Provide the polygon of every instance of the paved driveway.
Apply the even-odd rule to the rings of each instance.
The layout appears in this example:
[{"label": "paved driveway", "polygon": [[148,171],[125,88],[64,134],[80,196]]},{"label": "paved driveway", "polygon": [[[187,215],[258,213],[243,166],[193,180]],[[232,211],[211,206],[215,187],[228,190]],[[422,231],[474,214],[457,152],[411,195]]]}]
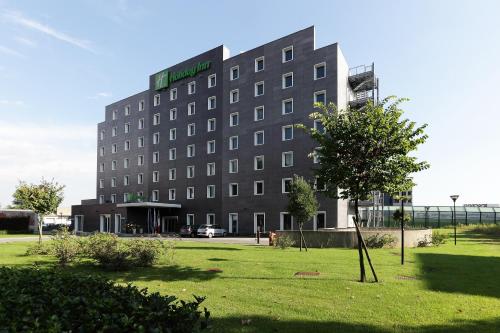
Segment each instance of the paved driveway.
[{"label": "paved driveway", "polygon": [[[25,237],[10,237],[0,238],[0,243],[23,242],[32,241],[38,241],[39,237],[37,236],[27,236]],[[42,236],[42,240],[46,240],[50,239],[50,236]]]}]

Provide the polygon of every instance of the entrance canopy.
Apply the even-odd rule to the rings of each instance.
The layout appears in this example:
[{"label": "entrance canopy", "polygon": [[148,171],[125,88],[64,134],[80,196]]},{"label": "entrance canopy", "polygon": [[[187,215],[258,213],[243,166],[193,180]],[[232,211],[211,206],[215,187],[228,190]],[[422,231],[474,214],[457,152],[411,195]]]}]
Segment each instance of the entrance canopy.
[{"label": "entrance canopy", "polygon": [[117,207],[132,208],[132,207],[143,208],[181,208],[181,205],[179,204],[162,203],[156,202],[132,202],[134,203],[129,203],[117,204]]}]

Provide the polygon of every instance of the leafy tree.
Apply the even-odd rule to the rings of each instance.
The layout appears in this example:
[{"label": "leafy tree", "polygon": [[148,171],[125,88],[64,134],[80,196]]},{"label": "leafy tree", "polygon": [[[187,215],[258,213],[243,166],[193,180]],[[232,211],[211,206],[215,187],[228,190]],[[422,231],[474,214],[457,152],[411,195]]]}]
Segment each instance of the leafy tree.
[{"label": "leafy tree", "polygon": [[364,249],[376,280],[376,275],[371,262],[359,228],[359,200],[368,200],[372,191],[381,191],[387,193],[395,193],[411,189],[415,185],[411,174],[428,168],[429,164],[425,162],[418,162],[416,157],[409,155],[425,142],[428,136],[424,132],[426,125],[419,126],[407,119],[402,119],[404,111],[398,106],[407,99],[398,99],[391,95],[377,104],[370,101],[361,109],[346,108],[346,110],[339,110],[332,102],[328,105],[314,104],[318,111],[311,114],[311,118],[318,121],[322,124],[321,128],[308,128],[302,124],[297,126],[306,130],[320,147],[314,153],[319,161],[319,167],[314,170],[320,181],[327,185],[326,194],[331,197],[350,200],[354,202],[355,216],[354,220],[358,237],[358,248],[360,263],[361,281],[366,281],[362,247]]},{"label": "leafy tree", "polygon": [[[396,222],[401,223],[401,211],[402,210],[398,209],[393,213],[393,218]],[[403,220],[404,222],[404,226],[408,225],[411,220],[411,217],[409,213],[405,211]]]},{"label": "leafy tree", "polygon": [[300,252],[302,248],[303,243],[307,252],[307,246],[302,232],[304,223],[310,220],[315,214],[319,205],[314,191],[309,183],[302,177],[294,175],[294,179],[291,185],[290,190],[288,195],[289,201],[287,208],[287,211],[294,217],[300,232]]},{"label": "leafy tree", "polygon": [[33,210],[37,215],[38,220],[39,242],[41,245],[42,239],[42,225],[44,216],[51,213],[56,213],[58,207],[63,200],[63,191],[65,186],[53,181],[48,181],[43,178],[39,184],[29,184],[23,181],[20,181],[13,195],[14,199],[14,203],[17,208]]}]

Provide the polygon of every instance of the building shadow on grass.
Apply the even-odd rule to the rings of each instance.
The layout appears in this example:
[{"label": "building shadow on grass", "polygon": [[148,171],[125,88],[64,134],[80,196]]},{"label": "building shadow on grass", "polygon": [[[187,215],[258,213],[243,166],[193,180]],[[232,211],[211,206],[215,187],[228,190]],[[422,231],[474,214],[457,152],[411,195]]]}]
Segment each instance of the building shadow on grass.
[{"label": "building shadow on grass", "polygon": [[431,253],[416,253],[417,260],[421,269],[421,277],[429,289],[443,292],[458,293],[493,297],[500,298],[500,257],[471,256],[465,255],[458,255]]},{"label": "building shadow on grass", "polygon": [[240,251],[243,249],[231,247],[219,247],[207,245],[206,247],[204,246],[182,246],[182,244],[177,244],[177,248],[183,250],[213,250],[232,251]]},{"label": "building shadow on grass", "polygon": [[457,320],[453,324],[443,325],[424,325],[416,327],[393,324],[388,327],[379,327],[370,325],[362,324],[333,321],[320,321],[282,320],[278,318],[258,316],[239,317],[214,318],[212,323],[215,332],[233,332],[286,333],[303,332],[326,333],[390,333],[401,332],[408,333],[412,332],[427,333],[469,333],[474,332],[491,333],[500,331],[500,317],[490,320],[465,321],[461,320]]},{"label": "building shadow on grass", "polygon": [[119,277],[131,281],[153,281],[157,280],[164,281],[207,281],[218,277],[218,276],[222,271],[204,269],[188,266],[170,265],[168,266],[156,266],[144,268],[139,268],[123,272],[119,274]]}]

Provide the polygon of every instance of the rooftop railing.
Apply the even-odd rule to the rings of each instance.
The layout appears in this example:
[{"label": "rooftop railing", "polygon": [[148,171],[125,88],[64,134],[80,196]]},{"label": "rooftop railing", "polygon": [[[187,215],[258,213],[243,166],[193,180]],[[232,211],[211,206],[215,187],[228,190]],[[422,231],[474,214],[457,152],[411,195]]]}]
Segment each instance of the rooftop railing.
[{"label": "rooftop railing", "polygon": [[349,76],[353,76],[361,74],[375,70],[374,69],[374,64],[369,64],[371,65],[362,65],[354,67],[349,69]]}]

